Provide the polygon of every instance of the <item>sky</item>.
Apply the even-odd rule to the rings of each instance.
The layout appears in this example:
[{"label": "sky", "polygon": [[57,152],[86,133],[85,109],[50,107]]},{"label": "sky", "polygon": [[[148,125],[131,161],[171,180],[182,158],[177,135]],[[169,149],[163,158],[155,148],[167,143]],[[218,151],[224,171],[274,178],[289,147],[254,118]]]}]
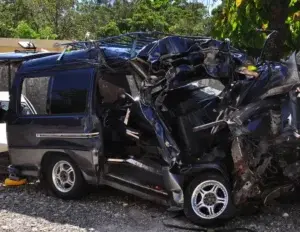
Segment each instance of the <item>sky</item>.
[{"label": "sky", "polygon": [[222,3],[222,0],[189,0],[192,1],[197,1],[201,2],[208,7],[210,13],[212,12],[210,11]]},{"label": "sky", "polygon": [[[219,3],[220,5],[222,1],[220,0],[214,0],[216,1],[212,0],[199,0],[202,2],[206,5],[212,5],[214,7],[219,5]],[[213,3],[214,2],[216,3]]]}]

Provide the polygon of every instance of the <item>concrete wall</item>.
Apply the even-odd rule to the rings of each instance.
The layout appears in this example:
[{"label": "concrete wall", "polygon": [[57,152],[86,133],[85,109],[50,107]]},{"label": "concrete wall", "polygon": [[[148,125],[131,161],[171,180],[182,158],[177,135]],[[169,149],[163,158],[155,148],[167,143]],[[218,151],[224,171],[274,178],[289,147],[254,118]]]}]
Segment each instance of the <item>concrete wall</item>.
[{"label": "concrete wall", "polygon": [[32,39],[28,39],[10,38],[0,38],[0,52],[11,52],[15,50],[22,50],[22,49],[18,44],[18,42],[23,41],[29,41],[34,43],[37,48],[37,50],[44,49],[51,51],[60,51],[64,50],[60,47],[54,47],[54,44],[57,43],[62,43],[69,42],[71,41],[63,40],[46,40]]},{"label": "concrete wall", "polygon": [[[8,66],[6,65],[0,65],[0,91],[8,91],[8,86],[9,82],[8,75]],[[17,67],[11,66],[11,84],[14,78]]]},{"label": "concrete wall", "polygon": [[7,66],[0,66],[0,91],[7,91],[8,89],[8,70]]}]

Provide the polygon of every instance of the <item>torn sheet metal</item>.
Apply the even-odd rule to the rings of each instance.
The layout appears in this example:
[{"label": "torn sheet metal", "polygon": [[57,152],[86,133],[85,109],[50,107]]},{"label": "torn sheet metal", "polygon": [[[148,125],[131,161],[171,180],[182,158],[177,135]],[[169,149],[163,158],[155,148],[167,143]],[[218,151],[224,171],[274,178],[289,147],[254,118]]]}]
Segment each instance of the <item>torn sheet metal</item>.
[{"label": "torn sheet metal", "polygon": [[242,143],[241,138],[237,137],[233,140],[232,149],[232,155],[234,166],[234,175],[235,179],[234,186],[234,202],[237,206],[238,205],[245,202],[250,198],[259,195],[261,191],[257,183],[257,181],[254,173],[251,171],[249,166],[247,162],[246,152],[242,146]]},{"label": "torn sheet metal", "polygon": [[[231,47],[229,52],[227,43],[211,39],[193,39],[176,36],[170,36],[154,42],[146,46],[138,52],[137,57],[150,64],[152,74],[154,73],[160,72],[164,74],[168,74],[170,77],[174,76],[186,78],[198,72],[204,73],[211,78],[222,79],[223,77],[228,78],[232,76],[231,61],[230,62],[232,56],[237,63],[241,64],[247,61],[248,59],[247,55]],[[173,71],[169,70],[170,66],[176,67]],[[203,74],[200,78],[205,78]]]},{"label": "torn sheet metal", "polygon": [[179,175],[172,173],[170,167],[164,167],[162,172],[164,181],[165,187],[171,194],[173,202],[171,202],[171,206],[180,207],[178,208],[183,208],[184,200],[183,190],[181,187],[183,183],[183,177]]}]

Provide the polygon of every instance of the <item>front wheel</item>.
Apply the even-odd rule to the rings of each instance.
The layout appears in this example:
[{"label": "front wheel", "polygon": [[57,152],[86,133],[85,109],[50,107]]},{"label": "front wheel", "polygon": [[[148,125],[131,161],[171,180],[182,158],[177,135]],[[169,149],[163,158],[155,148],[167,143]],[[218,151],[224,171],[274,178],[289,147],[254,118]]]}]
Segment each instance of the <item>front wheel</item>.
[{"label": "front wheel", "polygon": [[199,177],[195,178],[187,187],[185,193],[185,197],[184,210],[186,217],[194,223],[199,225],[206,226],[215,225],[221,222],[234,216],[234,206],[232,200],[231,193],[231,189],[228,182],[220,174],[208,173],[204,173]]},{"label": "front wheel", "polygon": [[46,170],[46,179],[51,189],[56,196],[63,199],[74,199],[78,198],[82,196],[84,192],[84,185],[85,183],[80,170],[74,162],[69,158],[65,156],[54,156]]}]

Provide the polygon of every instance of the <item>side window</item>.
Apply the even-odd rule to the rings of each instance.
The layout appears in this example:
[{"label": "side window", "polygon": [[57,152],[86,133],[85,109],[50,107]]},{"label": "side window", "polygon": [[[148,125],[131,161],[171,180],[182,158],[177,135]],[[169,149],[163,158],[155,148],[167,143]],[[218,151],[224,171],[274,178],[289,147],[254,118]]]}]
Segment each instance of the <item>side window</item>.
[{"label": "side window", "polygon": [[52,114],[61,114],[78,113],[82,113],[86,112],[87,101],[89,92],[91,86],[91,82],[92,76],[91,70],[85,69],[79,70],[66,71],[55,76],[51,81],[51,91],[49,95],[50,106],[49,113]]},{"label": "side window", "polygon": [[[90,69],[75,70],[68,70],[60,72],[52,76],[46,77],[25,78],[22,85],[21,108],[21,115],[28,115],[28,109],[33,108],[38,115],[54,115],[76,113],[82,113],[86,112],[87,100],[91,84],[92,74]],[[27,103],[27,108],[23,110],[22,103],[24,107],[23,101]]]},{"label": "side window", "polygon": [[23,81],[22,85],[21,106],[21,110],[20,114],[23,115],[28,115],[29,113],[28,109],[30,110],[31,114],[34,114],[34,109],[38,115],[42,115],[47,114],[47,98],[49,86],[49,84],[51,77],[37,77],[35,78],[25,78]]}]

